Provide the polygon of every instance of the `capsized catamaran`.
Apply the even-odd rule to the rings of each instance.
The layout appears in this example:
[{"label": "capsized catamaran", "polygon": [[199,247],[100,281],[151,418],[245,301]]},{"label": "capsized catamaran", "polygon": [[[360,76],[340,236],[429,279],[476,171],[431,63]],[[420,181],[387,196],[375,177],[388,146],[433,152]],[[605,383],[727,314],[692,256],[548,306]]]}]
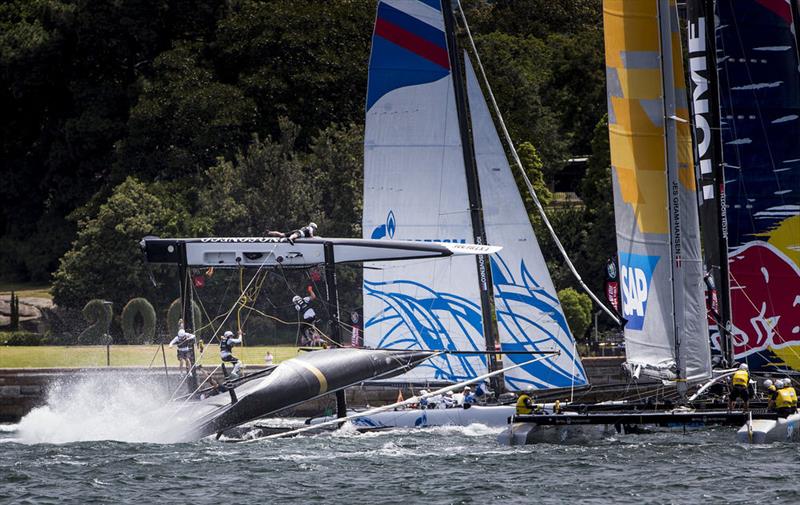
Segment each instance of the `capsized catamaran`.
[{"label": "capsized catamaran", "polygon": [[[558,350],[562,353],[508,372],[494,387],[512,390],[582,387],[588,383],[549,274],[469,58],[461,54],[456,45],[454,12],[451,1],[381,0],[378,7],[370,61],[365,141],[364,236],[390,243],[397,239],[457,243],[498,243],[504,250],[487,264],[484,257],[458,259],[443,265],[421,260],[364,271],[365,344],[379,348],[471,350],[533,351]],[[502,367],[494,354],[440,355],[402,377],[420,385],[438,381],[455,382]],[[504,358],[519,363],[528,359],[521,353]]]},{"label": "capsized catamaran", "polygon": [[[264,372],[243,377],[229,384],[224,392],[206,397],[203,385],[193,386],[188,396],[168,405],[164,411],[169,420],[163,429],[165,437],[171,440],[191,440],[214,434],[219,435],[231,428],[285,408],[335,391],[343,405],[342,389],[364,381],[384,378],[405,372],[439,353],[426,350],[327,349],[312,352],[285,362]],[[336,288],[332,272],[336,264],[379,260],[383,262],[405,259],[432,259],[490,254],[499,251],[500,247],[485,245],[426,243],[419,242],[324,238],[307,238],[289,242],[284,239],[260,237],[166,239],[147,237],[140,243],[146,259],[150,263],[173,264],[179,266],[184,307],[191,307],[190,296],[183,292],[190,267],[245,268],[308,267],[324,264],[328,277],[329,303]],[[191,330],[192,319],[188,313],[185,319]],[[332,310],[338,314],[338,304],[332,303]]]}]

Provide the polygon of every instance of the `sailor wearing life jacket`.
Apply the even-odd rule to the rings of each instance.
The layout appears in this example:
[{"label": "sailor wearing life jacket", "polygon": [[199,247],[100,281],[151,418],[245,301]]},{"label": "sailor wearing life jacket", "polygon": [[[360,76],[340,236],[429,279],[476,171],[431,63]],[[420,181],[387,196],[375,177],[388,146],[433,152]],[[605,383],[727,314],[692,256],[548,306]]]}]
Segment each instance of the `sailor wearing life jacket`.
[{"label": "sailor wearing life jacket", "polygon": [[234,367],[232,372],[228,377],[229,380],[234,380],[238,378],[241,365],[240,361],[232,354],[232,349],[234,345],[242,343],[242,333],[240,329],[238,333],[238,338],[233,338],[233,333],[230,331],[225,331],[223,335],[220,339],[220,354],[222,362],[227,362],[234,363]]},{"label": "sailor wearing life jacket", "polygon": [[534,405],[530,395],[533,391],[533,387],[529,387],[525,392],[521,392],[517,400],[516,405],[516,415],[527,415],[532,413],[534,409]]},{"label": "sailor wearing life jacket", "polygon": [[192,334],[185,331],[183,327],[183,320],[179,320],[179,328],[176,338],[175,336],[169,344],[169,347],[177,346],[177,357],[181,371],[185,370],[186,374],[190,371],[194,361],[194,349],[195,335]]},{"label": "sailor wearing life jacket", "polygon": [[310,303],[317,299],[311,286],[307,286],[307,290],[310,296],[302,297],[296,294],[291,301],[298,313],[302,315],[304,321],[303,330],[303,337],[301,345],[309,345],[320,344],[318,335],[315,330],[316,314]]},{"label": "sailor wearing life jacket", "polygon": [[731,388],[728,400],[728,411],[732,410],[734,404],[737,399],[742,399],[745,411],[749,410],[749,402],[750,396],[749,385],[750,379],[748,367],[747,363],[742,363],[737,371],[733,375],[731,381]]},{"label": "sailor wearing life jacket", "polygon": [[797,395],[795,390],[791,383],[790,379],[782,379],[777,381],[777,394],[775,400],[775,409],[780,417],[786,417],[797,412]]}]

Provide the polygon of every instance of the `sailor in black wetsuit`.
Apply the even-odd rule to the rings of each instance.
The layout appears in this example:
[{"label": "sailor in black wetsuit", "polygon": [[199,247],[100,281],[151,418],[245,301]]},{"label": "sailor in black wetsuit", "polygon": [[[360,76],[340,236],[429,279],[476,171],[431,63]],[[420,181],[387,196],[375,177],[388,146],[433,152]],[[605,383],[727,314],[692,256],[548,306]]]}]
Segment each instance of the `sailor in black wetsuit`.
[{"label": "sailor in black wetsuit", "polygon": [[234,380],[238,378],[241,365],[240,361],[232,353],[232,349],[234,345],[242,343],[242,333],[240,329],[238,333],[238,338],[233,338],[233,333],[230,331],[226,331],[220,339],[220,355],[223,362],[233,363],[234,367],[232,372],[228,377],[229,380]]},{"label": "sailor in black wetsuit", "polygon": [[310,238],[316,236],[317,225],[311,221],[308,225],[297,230],[290,232],[287,238],[288,241],[293,244],[295,239],[302,238]]}]

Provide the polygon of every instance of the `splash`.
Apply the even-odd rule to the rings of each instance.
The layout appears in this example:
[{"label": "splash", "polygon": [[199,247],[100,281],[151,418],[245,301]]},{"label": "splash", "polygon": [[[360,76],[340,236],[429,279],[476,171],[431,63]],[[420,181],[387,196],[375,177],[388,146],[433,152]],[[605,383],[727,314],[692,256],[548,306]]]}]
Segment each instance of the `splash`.
[{"label": "splash", "polygon": [[108,440],[128,442],[142,442],[165,443],[173,442],[163,428],[170,416],[165,404],[168,398],[167,386],[150,377],[138,376],[126,373],[110,374],[81,375],[75,379],[65,379],[54,383],[48,388],[46,405],[34,409],[24,417],[16,427],[16,441],[25,444],[49,443],[60,444],[74,442]]}]

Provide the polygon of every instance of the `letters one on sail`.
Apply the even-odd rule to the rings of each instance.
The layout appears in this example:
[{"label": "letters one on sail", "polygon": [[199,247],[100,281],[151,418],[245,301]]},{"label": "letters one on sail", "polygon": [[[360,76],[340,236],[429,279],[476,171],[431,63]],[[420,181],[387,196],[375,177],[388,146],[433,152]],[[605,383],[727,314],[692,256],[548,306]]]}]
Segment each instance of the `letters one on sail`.
[{"label": "letters one on sail", "polygon": [[703,378],[710,375],[710,360],[702,282],[703,278],[691,143],[677,16],[674,3],[666,0],[604,0],[604,17],[610,142],[623,315],[626,320],[625,335],[628,366],[660,378]]},{"label": "letters one on sail", "polygon": [[[473,142],[488,242],[504,248],[492,258],[491,270],[500,344],[504,350],[561,350],[562,354],[514,371],[505,377],[508,389],[567,387],[586,384],[586,378],[546,267],[472,67],[466,59],[467,88],[474,138],[461,138],[466,129],[459,122],[451,61],[456,50],[449,48],[445,15],[451,3],[434,0],[384,0],[378,3],[369,74],[365,144],[365,165],[363,229],[365,238],[471,243],[474,236],[463,147]],[[397,265],[382,264],[364,271],[365,337],[368,346],[415,349],[485,350],[484,326],[493,323],[483,319],[479,285],[488,279],[481,277],[474,258],[455,258],[445,262],[415,261]],[[486,372],[486,356],[442,356],[418,367],[406,377],[412,380],[459,380]],[[528,356],[503,357],[515,361]]]}]

